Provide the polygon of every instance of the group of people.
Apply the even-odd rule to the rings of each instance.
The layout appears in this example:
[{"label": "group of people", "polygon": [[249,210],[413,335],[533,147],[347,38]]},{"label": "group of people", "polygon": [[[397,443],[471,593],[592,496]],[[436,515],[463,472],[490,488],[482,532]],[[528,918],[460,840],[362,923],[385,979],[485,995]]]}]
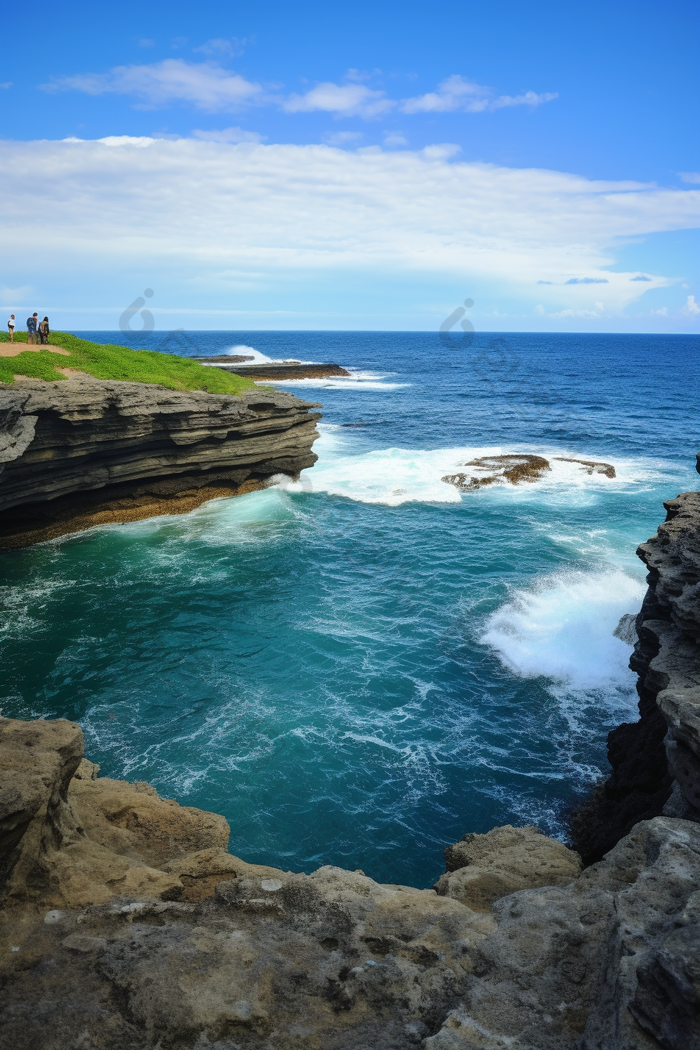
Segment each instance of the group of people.
[{"label": "group of people", "polygon": [[[38,321],[38,313],[34,312],[26,321],[27,331],[27,343],[31,345],[36,345],[38,337],[39,344],[47,345],[50,333],[49,320],[46,315],[42,321]],[[14,336],[16,324],[15,315],[11,314],[7,324],[9,334],[10,342],[14,342]]]}]

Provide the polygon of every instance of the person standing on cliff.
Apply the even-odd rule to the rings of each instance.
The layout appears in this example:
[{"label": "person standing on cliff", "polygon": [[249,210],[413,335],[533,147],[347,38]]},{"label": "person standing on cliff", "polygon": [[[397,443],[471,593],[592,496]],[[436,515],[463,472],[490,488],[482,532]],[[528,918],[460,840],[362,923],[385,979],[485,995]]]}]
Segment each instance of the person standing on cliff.
[{"label": "person standing on cliff", "polygon": [[15,320],[15,315],[11,314],[7,324],[9,334],[10,342],[14,342]]},{"label": "person standing on cliff", "polygon": [[26,325],[27,323],[27,343],[32,345],[36,343],[36,338],[38,318],[37,311],[31,317],[27,318]]},{"label": "person standing on cliff", "polygon": [[40,345],[47,345],[50,333],[48,316],[45,316],[38,326],[39,338]]}]

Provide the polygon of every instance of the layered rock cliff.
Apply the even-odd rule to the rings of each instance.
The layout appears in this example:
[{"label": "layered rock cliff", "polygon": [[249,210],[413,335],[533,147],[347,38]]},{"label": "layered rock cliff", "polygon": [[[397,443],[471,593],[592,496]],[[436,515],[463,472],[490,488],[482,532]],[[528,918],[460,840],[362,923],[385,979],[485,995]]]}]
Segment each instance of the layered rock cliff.
[{"label": "layered rock cliff", "polygon": [[25,381],[0,388],[0,546],[17,546],[106,521],[121,521],[189,509],[209,497],[240,491],[242,486],[254,487],[276,473],[297,474],[317,460],[311,446],[317,436],[314,406],[285,392],[258,388],[246,391],[240,396],[174,391],[156,385],[73,378],[64,382]]}]

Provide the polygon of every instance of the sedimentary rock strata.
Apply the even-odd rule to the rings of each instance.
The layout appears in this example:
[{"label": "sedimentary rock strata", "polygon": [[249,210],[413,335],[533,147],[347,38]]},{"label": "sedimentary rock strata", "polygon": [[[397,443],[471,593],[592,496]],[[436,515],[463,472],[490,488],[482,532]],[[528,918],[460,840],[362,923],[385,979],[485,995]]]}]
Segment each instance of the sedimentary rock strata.
[{"label": "sedimentary rock strata", "polygon": [[74,379],[59,383],[25,381],[0,390],[0,546],[14,546],[111,520],[120,521],[189,509],[213,495],[224,495],[257,485],[278,472],[294,476],[317,460],[311,446],[317,436],[314,406],[285,392],[263,389],[247,390],[240,396],[174,391],[150,384]]}]

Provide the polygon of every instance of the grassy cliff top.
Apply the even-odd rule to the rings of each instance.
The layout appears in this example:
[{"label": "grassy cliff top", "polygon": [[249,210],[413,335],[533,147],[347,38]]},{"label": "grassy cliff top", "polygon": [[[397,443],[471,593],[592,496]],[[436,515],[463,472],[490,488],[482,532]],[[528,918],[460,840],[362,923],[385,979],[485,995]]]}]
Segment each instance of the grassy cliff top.
[{"label": "grassy cliff top", "polygon": [[[121,346],[96,344],[63,332],[51,332],[49,346],[37,346],[10,357],[0,355],[0,383],[13,383],[16,376],[55,381],[69,378],[56,369],[74,369],[96,378],[156,384],[175,390],[199,390],[223,394],[238,394],[254,385],[253,381],[214,367],[204,366],[191,359],[149,350],[136,350]],[[0,332],[0,349],[7,349],[9,335]],[[15,343],[26,343],[28,333],[20,332],[15,334]]]}]

